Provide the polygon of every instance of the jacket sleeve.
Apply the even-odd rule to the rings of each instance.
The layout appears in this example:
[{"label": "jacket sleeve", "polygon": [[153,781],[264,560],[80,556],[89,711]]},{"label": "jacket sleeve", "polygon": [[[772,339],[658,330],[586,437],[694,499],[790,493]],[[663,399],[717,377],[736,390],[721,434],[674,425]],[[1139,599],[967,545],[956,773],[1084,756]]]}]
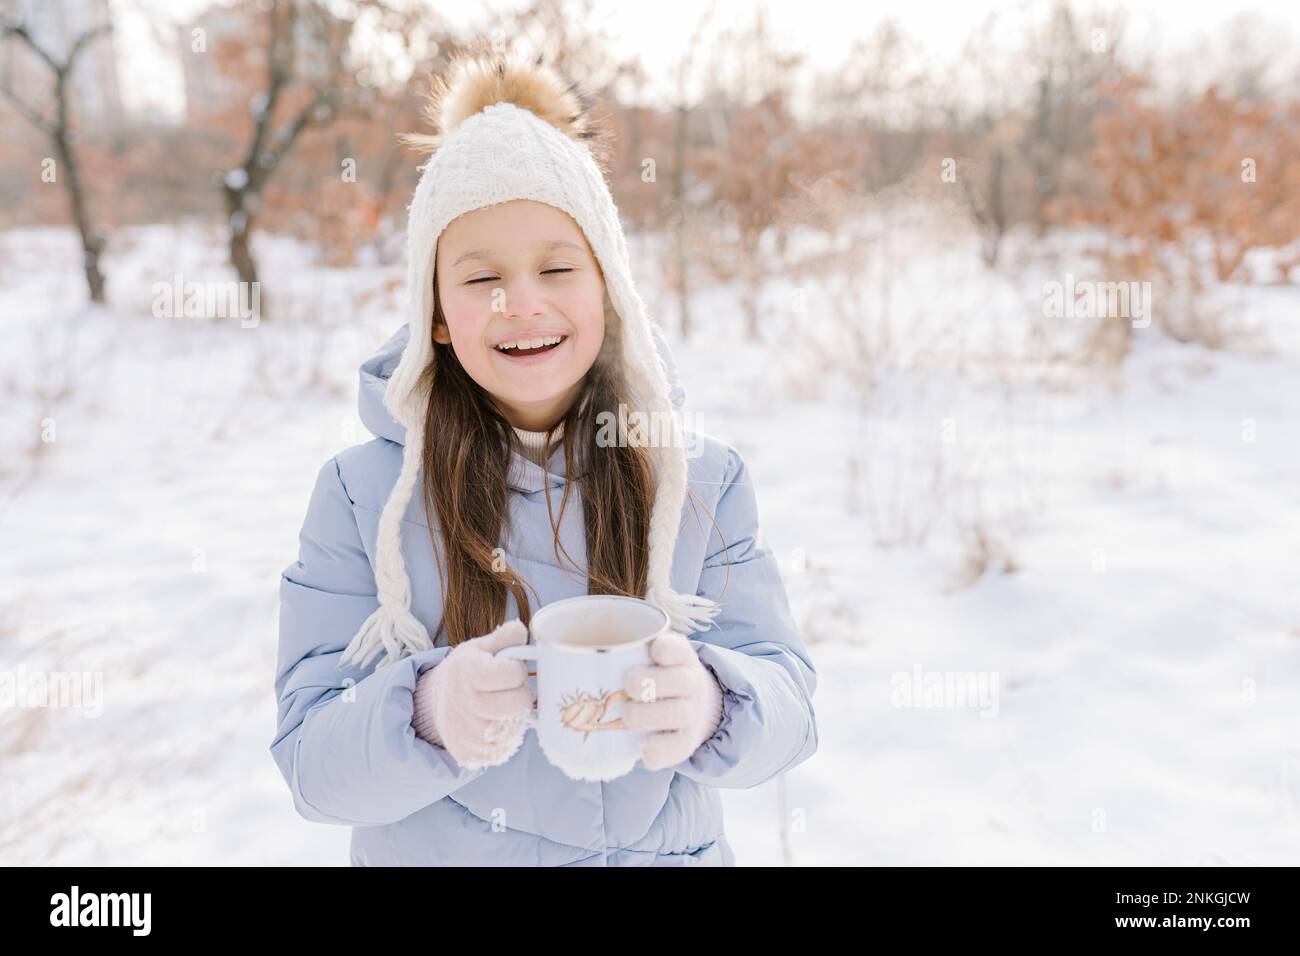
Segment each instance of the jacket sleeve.
[{"label": "jacket sleeve", "polygon": [[276,680],[277,728],[270,751],[290,789],[298,813],[311,821],[357,826],[393,823],[440,799],[482,774],[488,768],[462,769],[448,752],[418,737],[412,726],[413,692],[418,676],[442,660],[451,648],[440,647],[422,651],[381,668],[338,667],[339,658],[359,626],[378,606],[376,585],[336,459],[329,460],[319,472],[301,531],[299,558],[282,572],[280,583],[279,647]]},{"label": "jacket sleeve", "polygon": [[709,629],[693,634],[691,641],[703,663],[715,674],[724,692],[723,718],[718,730],[685,761],[672,768],[684,776],[715,788],[750,789],[801,763],[818,749],[818,735],[812,699],[817,674],[793,619],[777,564],[760,531],[755,493],[743,458],[732,448],[728,468],[729,476],[716,506],[714,527],[697,594],[719,601],[721,609]]}]

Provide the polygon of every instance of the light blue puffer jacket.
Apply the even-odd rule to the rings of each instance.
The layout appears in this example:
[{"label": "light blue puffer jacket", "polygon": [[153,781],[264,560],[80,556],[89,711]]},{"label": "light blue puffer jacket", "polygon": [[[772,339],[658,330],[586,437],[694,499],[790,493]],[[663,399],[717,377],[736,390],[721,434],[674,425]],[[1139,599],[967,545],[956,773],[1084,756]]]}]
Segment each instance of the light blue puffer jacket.
[{"label": "light blue puffer jacket", "polygon": [[[360,368],[360,416],[377,438],[338,453],[320,469],[301,531],[299,558],[282,572],[278,663],[275,685],[278,726],[270,749],[301,815],[311,821],[352,826],[351,865],[734,865],[717,788],[751,788],[810,758],[819,744],[812,699],[817,675],[792,617],[777,564],[760,533],[755,496],[745,464],[736,451],[713,437],[688,433],[689,485],[712,513],[727,545],[691,496],[687,497],[670,577],[675,591],[707,595],[722,604],[710,630],[687,636],[725,690],[723,721],[715,735],[680,765],[652,772],[639,764],[628,775],[608,783],[572,781],[545,759],[532,729],[513,758],[493,768],[463,769],[447,751],[417,737],[410,723],[416,678],[450,652],[443,633],[437,646],[384,667],[338,668],[341,652],[378,603],[372,565],[380,514],[400,469],[404,431],[383,405],[383,391],[409,336],[405,325]],[[548,480],[556,513],[564,479],[515,454],[509,477],[513,527],[503,545],[510,563],[547,602],[586,593],[586,578],[556,563],[543,485]],[[412,610],[433,635],[440,620],[441,587],[418,487],[407,513],[401,541],[413,590]],[[580,566],[586,561],[581,496],[574,496],[564,514],[560,540]],[[682,395],[666,340],[653,329],[678,404]],[[556,449],[550,466],[563,471],[563,449]],[[519,616],[511,595],[505,619]]]}]

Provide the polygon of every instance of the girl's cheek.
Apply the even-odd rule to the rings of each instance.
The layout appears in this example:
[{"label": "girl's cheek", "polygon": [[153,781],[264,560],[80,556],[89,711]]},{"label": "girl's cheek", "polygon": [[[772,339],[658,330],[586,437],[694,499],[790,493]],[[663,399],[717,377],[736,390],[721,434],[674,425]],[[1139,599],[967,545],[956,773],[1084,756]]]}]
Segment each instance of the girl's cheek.
[{"label": "girl's cheek", "polygon": [[588,329],[597,329],[602,325],[604,317],[603,296],[603,289],[598,287],[574,298],[569,305],[568,314],[572,316],[581,316],[583,325]]},{"label": "girl's cheek", "polygon": [[443,303],[446,318],[454,339],[470,341],[479,336],[486,322],[484,310],[474,304],[454,299]]}]

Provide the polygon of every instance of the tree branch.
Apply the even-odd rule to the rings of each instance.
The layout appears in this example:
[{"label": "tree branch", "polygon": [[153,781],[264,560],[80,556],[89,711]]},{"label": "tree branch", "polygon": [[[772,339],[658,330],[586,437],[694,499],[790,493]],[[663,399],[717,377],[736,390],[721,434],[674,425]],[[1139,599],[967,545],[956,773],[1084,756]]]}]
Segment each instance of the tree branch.
[{"label": "tree branch", "polygon": [[26,24],[4,16],[0,21],[0,27],[5,35],[17,38],[30,50],[43,60],[46,64],[57,76],[69,73],[81,52],[99,36],[113,31],[111,22],[107,21],[82,33],[74,43],[66,58],[61,61],[56,58],[33,38]]},{"label": "tree branch", "polygon": [[[27,24],[0,15],[0,34],[16,39],[43,61],[54,75],[57,99],[62,102],[62,87],[81,53],[97,38],[112,31],[112,23],[107,21],[82,33],[75,41],[66,58],[61,61],[39,44],[31,34]],[[48,135],[58,136],[62,120],[62,108],[59,120],[47,119],[33,106],[23,101],[6,80],[0,91],[29,122]]]},{"label": "tree branch", "polygon": [[5,16],[2,22],[2,28],[5,35],[15,37],[45,62],[53,72],[58,73],[65,67],[34,40],[25,24]]},{"label": "tree branch", "polygon": [[20,99],[7,82],[0,88],[0,92],[27,120],[44,133],[51,136],[55,134],[56,128],[54,122],[43,117],[37,110]]},{"label": "tree branch", "polygon": [[91,29],[82,34],[75,42],[66,59],[63,70],[65,73],[71,71],[78,57],[84,49],[100,35],[112,32],[112,23],[107,21]]}]

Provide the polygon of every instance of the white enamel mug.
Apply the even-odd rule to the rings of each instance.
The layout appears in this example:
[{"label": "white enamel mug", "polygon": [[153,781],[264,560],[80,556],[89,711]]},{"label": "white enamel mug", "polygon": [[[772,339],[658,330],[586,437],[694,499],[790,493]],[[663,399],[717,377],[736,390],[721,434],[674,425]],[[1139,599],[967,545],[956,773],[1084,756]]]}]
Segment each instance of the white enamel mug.
[{"label": "white enamel mug", "polygon": [[556,601],[543,607],[530,619],[530,644],[508,646],[495,655],[501,658],[536,662],[530,677],[538,703],[530,721],[546,758],[573,780],[608,781],[629,773],[638,761],[645,732],[633,732],[622,727],[622,702],[629,698],[622,686],[630,668],[651,664],[649,643],[670,628],[666,613],[642,599],[612,595],[585,595]]}]

